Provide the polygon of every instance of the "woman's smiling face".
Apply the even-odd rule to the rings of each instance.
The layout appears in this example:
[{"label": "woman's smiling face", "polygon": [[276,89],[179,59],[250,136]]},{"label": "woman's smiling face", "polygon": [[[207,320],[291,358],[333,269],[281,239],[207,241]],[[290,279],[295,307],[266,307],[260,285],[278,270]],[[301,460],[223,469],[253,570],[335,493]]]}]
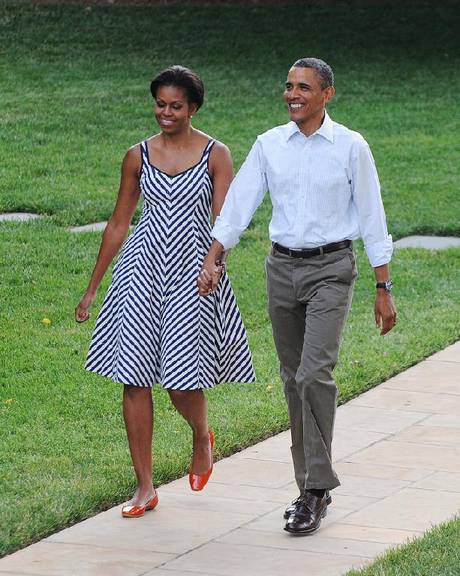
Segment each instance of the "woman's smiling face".
[{"label": "woman's smiling face", "polygon": [[180,132],[189,125],[191,116],[196,110],[196,105],[188,102],[186,93],[183,89],[176,86],[160,86],[156,93],[154,112],[156,119],[161,130],[169,134]]}]

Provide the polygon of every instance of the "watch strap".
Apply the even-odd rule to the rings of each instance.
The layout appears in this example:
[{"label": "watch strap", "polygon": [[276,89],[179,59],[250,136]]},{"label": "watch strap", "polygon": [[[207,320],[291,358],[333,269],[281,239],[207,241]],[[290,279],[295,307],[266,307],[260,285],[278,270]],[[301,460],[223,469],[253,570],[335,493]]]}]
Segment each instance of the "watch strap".
[{"label": "watch strap", "polygon": [[383,282],[377,282],[376,285],[376,289],[383,289],[387,292],[391,292],[393,285],[392,281],[390,280]]}]

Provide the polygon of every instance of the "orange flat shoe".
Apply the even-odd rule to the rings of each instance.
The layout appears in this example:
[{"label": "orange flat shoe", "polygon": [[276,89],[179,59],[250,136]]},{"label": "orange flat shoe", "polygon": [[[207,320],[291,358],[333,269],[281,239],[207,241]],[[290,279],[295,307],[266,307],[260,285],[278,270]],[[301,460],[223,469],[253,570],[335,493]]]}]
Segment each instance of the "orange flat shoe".
[{"label": "orange flat shoe", "polygon": [[158,495],[155,491],[155,495],[143,506],[130,505],[128,506],[123,506],[121,512],[123,517],[128,518],[135,518],[143,516],[147,510],[153,510],[157,505],[159,500]]},{"label": "orange flat shoe", "polygon": [[[203,490],[209,479],[212,473],[213,469],[213,462],[211,462],[211,466],[208,471],[203,474],[193,474],[190,467],[189,474],[189,480],[190,486],[193,491],[199,491]],[[211,449],[211,458],[214,444],[214,435],[212,430],[209,430],[209,438]]]}]

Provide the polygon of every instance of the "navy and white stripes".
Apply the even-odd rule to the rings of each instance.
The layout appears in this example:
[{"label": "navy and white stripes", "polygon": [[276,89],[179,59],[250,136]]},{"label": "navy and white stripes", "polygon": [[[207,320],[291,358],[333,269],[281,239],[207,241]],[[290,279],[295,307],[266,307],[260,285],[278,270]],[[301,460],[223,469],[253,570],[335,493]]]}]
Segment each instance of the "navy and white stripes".
[{"label": "navy and white stripes", "polygon": [[208,157],[214,142],[210,139],[198,164],[172,177],[150,164],[147,142],[141,143],[142,164],[140,186],[144,202],[141,219],[133,232],[125,243],[113,272],[113,279],[98,317],[85,368],[121,383],[150,388],[156,381],[166,389],[187,390],[212,387],[223,381],[253,382],[255,378],[246,334],[228,276],[224,273],[216,292],[204,298],[198,295],[196,281],[199,270],[211,242],[209,217],[212,199],[212,184],[208,169]]}]

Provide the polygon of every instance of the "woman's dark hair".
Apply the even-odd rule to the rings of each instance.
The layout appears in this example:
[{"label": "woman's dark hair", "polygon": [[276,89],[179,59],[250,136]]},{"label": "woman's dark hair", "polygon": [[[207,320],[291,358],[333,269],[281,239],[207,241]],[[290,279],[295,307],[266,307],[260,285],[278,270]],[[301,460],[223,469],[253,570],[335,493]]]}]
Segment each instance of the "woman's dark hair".
[{"label": "woman's dark hair", "polygon": [[162,86],[172,86],[184,89],[188,102],[196,104],[198,109],[202,106],[204,98],[204,86],[202,81],[196,73],[185,67],[178,65],[173,65],[160,72],[151,82],[150,88],[153,98],[156,98],[157,90]]}]

